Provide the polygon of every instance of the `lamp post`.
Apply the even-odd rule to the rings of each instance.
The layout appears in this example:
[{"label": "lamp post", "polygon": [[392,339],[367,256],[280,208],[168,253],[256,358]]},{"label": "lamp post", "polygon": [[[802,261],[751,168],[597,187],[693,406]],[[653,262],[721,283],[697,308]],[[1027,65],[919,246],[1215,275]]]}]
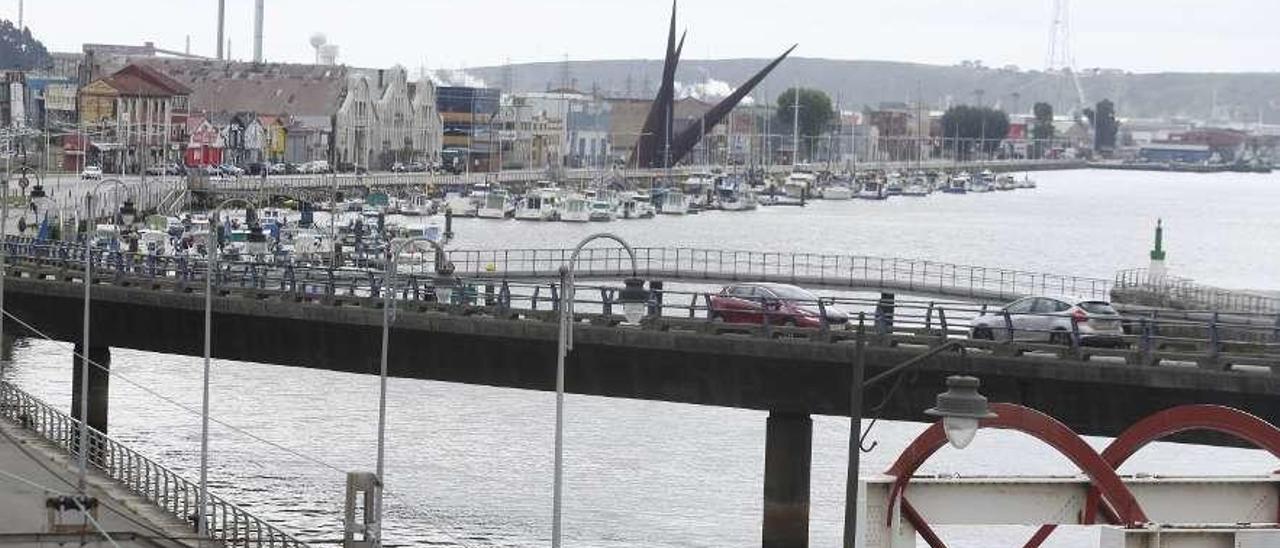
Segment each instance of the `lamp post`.
[{"label": "lamp post", "polygon": [[[229,205],[235,203],[244,205],[248,213],[255,205],[245,199],[232,198],[219,203],[211,212],[206,248],[205,298],[204,317],[204,343],[203,354],[200,474],[200,481],[197,505],[197,532],[200,537],[208,537],[209,533],[207,520],[208,492],[208,448],[211,358],[213,279],[217,272],[220,249],[218,233],[220,213]],[[251,251],[256,244],[248,241],[246,251]],[[265,249],[265,240],[261,243]]]},{"label": "lamp post", "polygon": [[[88,443],[89,371],[91,366],[89,362],[90,350],[90,319],[92,276],[92,250],[93,244],[90,233],[86,230],[84,265],[84,278],[83,329],[81,355],[80,420],[78,463],[79,467],[77,488],[83,495],[86,485]],[[117,193],[123,189],[127,195],[129,189],[120,179],[110,178],[98,182],[85,196],[86,223],[90,226],[93,222],[93,201],[99,189],[105,185],[113,185]],[[121,224],[131,225],[134,217],[122,208],[119,218]],[[33,194],[37,191],[33,187]]]},{"label": "lamp post", "polygon": [[454,265],[449,261],[441,244],[424,236],[418,236],[408,239],[394,241],[388,248],[387,270],[385,274],[383,294],[384,300],[381,346],[378,427],[377,434],[376,475],[378,482],[378,489],[375,501],[375,511],[376,521],[373,544],[375,548],[382,545],[382,523],[385,447],[386,400],[387,387],[390,325],[394,320],[394,296],[398,271],[398,256],[408,248],[426,251],[428,247],[435,252],[435,266],[436,276],[433,281],[433,289],[439,302],[451,302],[454,282]]},{"label": "lamp post", "polygon": [[[867,389],[920,364],[940,353],[963,348],[960,342],[946,343],[898,364],[881,373],[863,381],[863,374],[865,367],[865,337],[861,326],[857,342],[850,403],[850,415],[851,419],[845,505],[844,548],[855,548],[857,544],[857,506],[861,444],[862,393]],[[966,447],[973,438],[981,420],[996,416],[989,410],[986,398],[980,395],[977,390],[980,384],[978,378],[966,376],[952,376],[947,379],[948,391],[938,395],[936,406],[925,411],[928,415],[942,418],[948,439],[957,450]],[[886,402],[893,394],[897,386],[890,388],[885,397]]]},{"label": "lamp post", "polygon": [[572,341],[574,318],[573,306],[574,298],[574,266],[582,249],[590,242],[600,239],[610,239],[621,245],[629,255],[632,265],[632,277],[625,280],[625,286],[619,296],[627,322],[637,323],[644,318],[649,292],[643,288],[643,281],[637,277],[638,267],[635,252],[628,243],[619,236],[609,233],[597,233],[583,239],[575,248],[568,261],[559,270],[561,281],[560,318],[557,357],[556,380],[556,420],[555,425],[552,548],[560,548],[562,539],[562,499],[565,360],[568,351],[572,349]]}]

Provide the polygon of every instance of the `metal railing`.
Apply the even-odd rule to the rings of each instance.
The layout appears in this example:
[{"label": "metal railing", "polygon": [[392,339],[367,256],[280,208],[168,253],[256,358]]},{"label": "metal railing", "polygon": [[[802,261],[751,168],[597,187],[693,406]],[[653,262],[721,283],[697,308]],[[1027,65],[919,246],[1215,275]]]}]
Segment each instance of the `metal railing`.
[{"label": "metal railing", "polygon": [[[192,526],[195,532],[195,518],[198,513],[199,485],[183,478],[174,472],[91,427],[88,433],[88,463],[129,490]],[[78,456],[80,422],[4,380],[0,380],[0,416],[38,435],[74,456]],[[225,546],[303,548],[307,545],[269,523],[222,498],[210,493],[206,518],[211,539]]]},{"label": "metal railing", "polygon": [[[680,248],[635,247],[638,276],[669,281],[759,281],[790,283],[798,285],[911,292],[991,300],[1006,300],[1031,295],[1057,294],[1093,299],[1109,300],[1112,287],[1111,280],[1010,269],[965,265],[934,261],[867,256]],[[569,249],[506,249],[502,250],[453,250],[448,253],[459,274],[506,279],[556,277],[559,269],[574,252]],[[614,247],[582,249],[575,267],[576,275],[583,277],[618,277],[631,275],[631,263],[625,250]]]},{"label": "metal railing", "polygon": [[1184,309],[1209,309],[1218,311],[1275,314],[1280,312],[1280,297],[1269,296],[1217,288],[1199,284],[1190,279],[1165,275],[1153,276],[1147,269],[1140,268],[1119,271],[1115,276],[1114,289],[1117,295],[1140,304]]}]

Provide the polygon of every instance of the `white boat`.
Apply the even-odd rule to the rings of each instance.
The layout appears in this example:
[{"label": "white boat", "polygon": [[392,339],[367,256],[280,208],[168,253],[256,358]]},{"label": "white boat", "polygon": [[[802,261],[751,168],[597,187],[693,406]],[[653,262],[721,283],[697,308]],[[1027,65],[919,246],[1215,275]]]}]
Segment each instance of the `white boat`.
[{"label": "white boat", "polygon": [[849,200],[853,198],[854,192],[852,187],[843,183],[837,183],[828,186],[822,190],[822,198],[828,200]]},{"label": "white boat", "polygon": [[584,197],[575,194],[568,197],[563,202],[559,212],[559,220],[566,222],[588,222],[590,219],[590,203]]},{"label": "white boat", "polygon": [[970,184],[970,192],[980,193],[991,192],[994,190],[994,174],[989,170],[983,170]]},{"label": "white boat", "polygon": [[869,178],[863,182],[861,187],[857,193],[858,199],[883,200],[887,198],[884,183],[877,179]]},{"label": "white boat", "polygon": [[811,194],[816,177],[813,173],[802,169],[795,169],[788,176],[784,184],[784,192],[787,197],[799,199],[808,196]]},{"label": "white boat", "polygon": [[678,190],[668,189],[662,196],[662,202],[659,212],[668,215],[684,215],[688,213],[688,203],[687,198],[684,193]]},{"label": "white boat", "polygon": [[406,216],[419,216],[430,215],[432,208],[431,200],[427,195],[415,194],[406,199],[400,200],[399,206],[400,214]]},{"label": "white boat", "polygon": [[476,215],[481,218],[494,219],[503,219],[514,215],[515,209],[514,203],[509,192],[503,189],[495,189],[486,194],[484,202]]},{"label": "white boat", "polygon": [[611,201],[598,198],[590,202],[589,209],[589,220],[595,222],[604,222],[613,221],[615,217],[615,207]]},{"label": "white boat", "polygon": [[651,201],[650,195],[646,192],[636,192],[622,200],[620,215],[624,219],[646,219],[655,217],[655,210]]},{"label": "white boat", "polygon": [[1023,179],[1017,181],[1017,188],[1024,189],[1033,189],[1037,187],[1036,182],[1028,176],[1030,175],[1025,173]]},{"label": "white boat", "polygon": [[927,196],[930,194],[931,190],[927,177],[923,174],[917,174],[910,177],[902,190],[902,195],[918,197]]},{"label": "white boat", "polygon": [[551,221],[558,219],[558,208],[560,204],[560,190],[552,186],[546,186],[530,191],[517,206],[515,216],[519,220]]},{"label": "white boat", "polygon": [[995,188],[1000,191],[1009,191],[1018,188],[1017,183],[1011,175],[1001,175],[996,178]]},{"label": "white boat", "polygon": [[478,206],[471,196],[458,192],[450,192],[445,195],[444,200],[444,207],[446,211],[451,212],[454,217],[464,217],[475,216],[478,212]]},{"label": "white boat", "polygon": [[966,173],[958,173],[949,177],[943,191],[945,193],[960,194],[964,194],[968,192],[970,185],[972,181],[970,175]]}]

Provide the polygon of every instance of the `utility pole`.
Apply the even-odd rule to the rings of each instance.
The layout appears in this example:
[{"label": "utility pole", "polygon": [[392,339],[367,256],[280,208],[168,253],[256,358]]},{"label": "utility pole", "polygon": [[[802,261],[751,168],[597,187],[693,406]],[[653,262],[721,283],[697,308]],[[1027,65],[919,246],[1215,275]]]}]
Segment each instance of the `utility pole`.
[{"label": "utility pole", "polygon": [[217,29],[217,59],[224,60],[224,37],[225,15],[225,0],[218,0]]}]

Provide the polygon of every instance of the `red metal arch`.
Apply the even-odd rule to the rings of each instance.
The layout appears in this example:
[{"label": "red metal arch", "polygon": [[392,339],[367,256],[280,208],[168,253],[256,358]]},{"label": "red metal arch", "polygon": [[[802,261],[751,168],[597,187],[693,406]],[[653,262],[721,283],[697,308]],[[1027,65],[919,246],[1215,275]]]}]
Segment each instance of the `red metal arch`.
[{"label": "red metal arch", "polygon": [[[1280,429],[1258,417],[1238,409],[1216,405],[1194,404],[1175,407],[1151,415],[1132,425],[1113,440],[1100,456],[1115,471],[1134,454],[1148,444],[1178,433],[1196,430],[1207,430],[1227,434],[1248,442],[1280,458]],[[1099,511],[1107,512],[1108,508],[1100,505],[1099,494],[1096,487],[1090,487],[1082,522],[1091,525]]]},{"label": "red metal arch", "polygon": [[[1103,500],[1116,511],[1121,521],[1130,526],[1148,521],[1133,495],[1116,474],[1113,468],[1072,430],[1053,418],[1036,410],[1019,405],[1006,403],[993,403],[990,408],[998,415],[994,418],[982,420],[982,427],[1014,430],[1028,434],[1048,444],[1070,460],[1087,475]],[[896,478],[890,493],[889,520],[912,476],[924,462],[946,443],[945,434],[940,423],[935,423],[918,436],[903,452],[886,473]],[[907,517],[917,530],[927,530],[928,526],[918,514],[909,511]]]}]

